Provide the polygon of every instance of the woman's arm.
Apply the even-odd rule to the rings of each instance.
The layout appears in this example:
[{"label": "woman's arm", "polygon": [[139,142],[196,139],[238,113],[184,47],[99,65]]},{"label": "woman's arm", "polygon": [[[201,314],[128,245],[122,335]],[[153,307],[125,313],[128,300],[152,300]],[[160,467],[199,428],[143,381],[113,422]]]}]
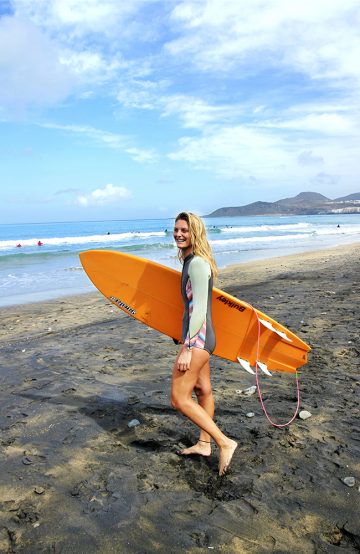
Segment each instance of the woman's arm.
[{"label": "woman's arm", "polygon": [[208,295],[209,281],[211,274],[211,270],[208,262],[202,258],[197,256],[193,258],[190,264],[188,273],[191,282],[192,292],[192,312],[190,316],[188,338],[189,336],[189,345],[191,347],[198,334],[201,329],[203,324],[206,319],[207,311]]}]

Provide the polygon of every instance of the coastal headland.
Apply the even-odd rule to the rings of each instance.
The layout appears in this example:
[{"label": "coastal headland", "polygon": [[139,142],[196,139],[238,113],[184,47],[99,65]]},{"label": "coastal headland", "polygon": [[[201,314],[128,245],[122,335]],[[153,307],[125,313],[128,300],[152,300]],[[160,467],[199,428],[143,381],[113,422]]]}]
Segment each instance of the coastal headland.
[{"label": "coastal headland", "polygon": [[[233,295],[241,297],[291,329],[312,347],[308,365],[300,370],[301,409],[312,413],[308,420],[297,419],[288,427],[277,429],[266,420],[256,393],[248,396],[244,391],[254,384],[254,379],[237,365],[218,358],[212,358],[212,379],[216,403],[216,420],[224,431],[240,443],[229,472],[224,478],[217,477],[218,453],[215,446],[211,458],[179,457],[175,451],[191,444],[197,436],[195,427],[170,407],[169,394],[171,367],[177,350],[172,340],[136,322],[107,301],[99,292],[51,301],[5,308],[0,311],[0,406],[1,445],[0,452],[0,553],[182,553],[219,552],[227,554],[275,552],[279,553],[360,552],[360,415],[360,338],[360,244],[243,264],[220,271],[218,286]],[[266,408],[277,424],[288,421],[297,407],[294,375],[275,373],[272,378],[261,376],[261,386]]]},{"label": "coastal headland", "polygon": [[273,202],[257,201],[247,205],[241,206],[222,207],[207,215],[208,218],[215,217],[225,217],[271,215],[288,215],[341,214],[352,214],[360,212],[360,193],[356,193],[343,197],[332,199],[326,197],[316,192],[303,192],[292,198],[286,198]]}]

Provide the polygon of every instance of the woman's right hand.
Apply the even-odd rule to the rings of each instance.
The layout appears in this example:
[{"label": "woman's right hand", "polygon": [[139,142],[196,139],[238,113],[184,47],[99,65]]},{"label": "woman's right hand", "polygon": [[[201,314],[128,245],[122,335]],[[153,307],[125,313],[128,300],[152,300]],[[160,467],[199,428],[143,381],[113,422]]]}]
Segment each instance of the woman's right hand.
[{"label": "woman's right hand", "polygon": [[187,346],[183,345],[181,348],[180,354],[179,354],[177,362],[177,366],[178,370],[184,372],[189,370],[191,362],[192,352]]}]

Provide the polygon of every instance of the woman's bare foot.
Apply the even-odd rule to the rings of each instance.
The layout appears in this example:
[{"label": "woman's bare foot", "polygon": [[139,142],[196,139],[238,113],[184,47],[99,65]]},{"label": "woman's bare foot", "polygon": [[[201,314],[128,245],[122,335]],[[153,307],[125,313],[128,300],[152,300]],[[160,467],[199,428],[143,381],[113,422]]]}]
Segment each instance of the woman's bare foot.
[{"label": "woman's bare foot", "polygon": [[234,453],[238,445],[236,442],[231,439],[230,438],[228,444],[220,448],[219,474],[221,477],[225,474],[229,467]]},{"label": "woman's bare foot", "polygon": [[177,452],[180,455],[191,455],[196,454],[204,456],[210,456],[211,454],[211,444],[203,441],[198,441],[196,444],[190,447]]}]

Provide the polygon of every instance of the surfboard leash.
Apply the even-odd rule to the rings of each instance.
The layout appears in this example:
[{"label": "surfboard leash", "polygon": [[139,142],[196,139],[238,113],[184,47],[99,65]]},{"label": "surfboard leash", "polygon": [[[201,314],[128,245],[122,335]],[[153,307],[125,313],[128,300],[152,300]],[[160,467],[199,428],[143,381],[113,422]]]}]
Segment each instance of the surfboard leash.
[{"label": "surfboard leash", "polygon": [[297,415],[300,407],[300,393],[299,378],[296,370],[296,380],[297,400],[297,404],[295,412],[291,419],[287,422],[283,424],[278,424],[272,421],[271,417],[269,416],[264,403],[261,391],[259,380],[259,370],[258,365],[260,350],[260,343],[261,325],[259,317],[254,307],[252,305],[251,307],[257,319],[258,327],[257,349],[255,369],[256,384],[259,397],[263,411],[266,417],[270,424],[277,428],[283,428],[290,425],[293,422]]}]

